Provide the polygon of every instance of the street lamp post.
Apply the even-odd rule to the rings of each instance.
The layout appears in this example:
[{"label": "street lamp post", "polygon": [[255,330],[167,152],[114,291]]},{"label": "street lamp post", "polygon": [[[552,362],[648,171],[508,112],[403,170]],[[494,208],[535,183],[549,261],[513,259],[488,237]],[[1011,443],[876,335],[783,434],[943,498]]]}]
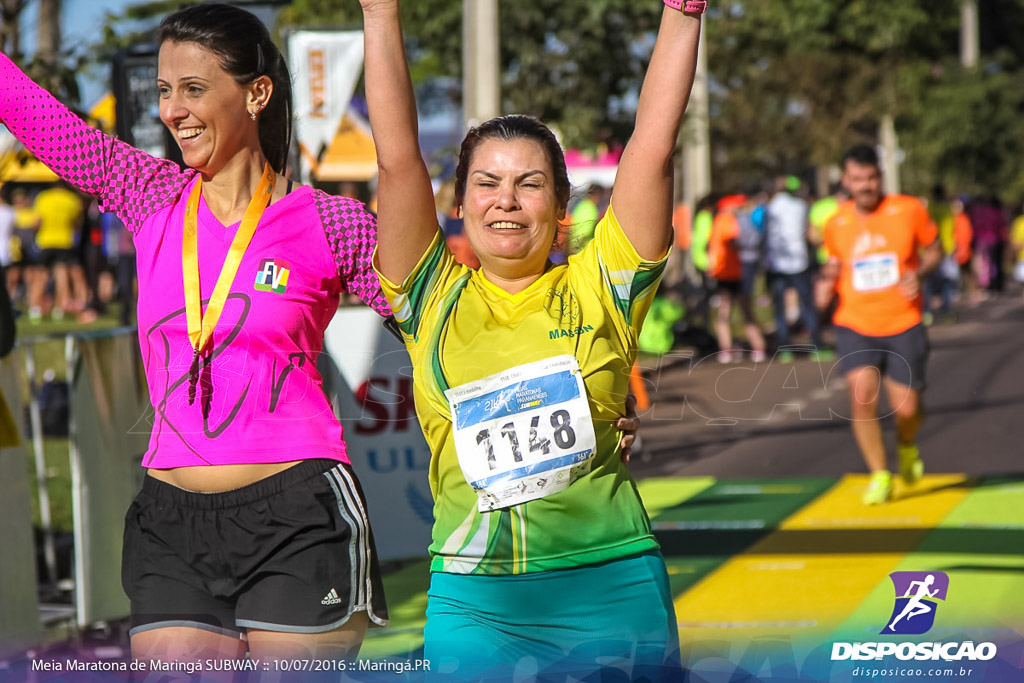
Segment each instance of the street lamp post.
[{"label": "street lamp post", "polygon": [[500,63],[498,13],[498,0],[463,0],[463,118],[465,130],[501,113]]},{"label": "street lamp post", "polygon": [[980,58],[978,7],[977,0],[961,0],[961,62],[964,67],[969,69],[977,66]]},{"label": "street lamp post", "polygon": [[711,191],[711,162],[709,120],[710,116],[709,95],[708,62],[705,34],[706,30],[702,21],[697,65],[694,84],[691,93],[685,122],[680,135],[682,153],[680,162],[681,170],[677,178],[677,186],[680,186],[682,199],[692,210],[699,199]]}]

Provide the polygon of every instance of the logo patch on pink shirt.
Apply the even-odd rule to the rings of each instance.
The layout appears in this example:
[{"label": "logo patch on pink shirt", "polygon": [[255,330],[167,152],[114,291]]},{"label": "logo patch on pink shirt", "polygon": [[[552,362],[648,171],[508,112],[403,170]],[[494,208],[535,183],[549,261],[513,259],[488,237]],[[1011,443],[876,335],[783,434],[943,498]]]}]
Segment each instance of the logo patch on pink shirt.
[{"label": "logo patch on pink shirt", "polygon": [[290,272],[290,264],[280,259],[261,259],[259,270],[256,275],[254,286],[255,290],[281,294],[285,293]]}]

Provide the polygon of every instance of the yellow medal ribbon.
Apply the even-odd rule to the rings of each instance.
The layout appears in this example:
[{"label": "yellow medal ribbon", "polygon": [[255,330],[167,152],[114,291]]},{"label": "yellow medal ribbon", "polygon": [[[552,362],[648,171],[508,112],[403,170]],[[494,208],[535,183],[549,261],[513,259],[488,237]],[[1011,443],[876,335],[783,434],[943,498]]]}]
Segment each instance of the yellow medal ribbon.
[{"label": "yellow medal ribbon", "polygon": [[201,178],[197,181],[190,194],[186,209],[183,234],[182,257],[184,291],[188,336],[194,352],[190,374],[189,403],[194,401],[196,384],[198,380],[198,364],[200,355],[208,344],[224,307],[231,286],[239,268],[241,260],[253,236],[258,223],[273,194],[276,176],[271,166],[267,163],[258,187],[249,204],[234,237],[204,314],[202,310],[198,255],[197,219],[202,183]]}]

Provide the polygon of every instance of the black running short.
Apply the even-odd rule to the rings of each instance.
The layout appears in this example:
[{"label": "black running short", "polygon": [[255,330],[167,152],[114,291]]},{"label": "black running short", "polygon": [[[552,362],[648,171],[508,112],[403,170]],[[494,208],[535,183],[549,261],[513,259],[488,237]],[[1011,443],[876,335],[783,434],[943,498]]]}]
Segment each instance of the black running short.
[{"label": "black running short", "polygon": [[79,263],[78,252],[74,249],[40,249],[38,260],[39,264],[47,268],[51,268],[57,264],[73,265]]},{"label": "black running short", "polygon": [[923,325],[919,324],[897,335],[879,337],[862,335],[848,328],[840,326],[836,327],[836,348],[841,369],[844,375],[861,367],[877,367],[884,375],[901,384],[920,392],[924,390],[926,385],[925,374],[930,348],[926,331]]},{"label": "black running short", "polygon": [[170,626],[195,627],[242,639],[247,628],[296,633],[321,633],[343,626],[354,612],[367,611],[372,625],[384,626],[388,620],[383,589],[363,494],[349,465],[330,460],[308,460],[243,488],[221,493],[192,493],[148,476],[126,515],[121,582],[131,601],[132,633]]},{"label": "black running short", "polygon": [[743,284],[742,280],[716,280],[716,292],[725,292],[735,297],[743,293]]}]

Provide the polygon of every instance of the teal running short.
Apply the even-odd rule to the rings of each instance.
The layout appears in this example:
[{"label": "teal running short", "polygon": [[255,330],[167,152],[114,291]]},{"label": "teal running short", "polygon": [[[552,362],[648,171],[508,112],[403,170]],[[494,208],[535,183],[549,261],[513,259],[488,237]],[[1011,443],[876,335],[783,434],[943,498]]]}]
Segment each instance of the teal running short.
[{"label": "teal running short", "polygon": [[432,572],[428,598],[424,656],[431,664],[431,677],[440,680],[590,680],[596,671],[602,680],[682,681],[677,624],[665,566],[661,553],[654,551],[614,561],[571,569],[514,575],[467,575]]}]

